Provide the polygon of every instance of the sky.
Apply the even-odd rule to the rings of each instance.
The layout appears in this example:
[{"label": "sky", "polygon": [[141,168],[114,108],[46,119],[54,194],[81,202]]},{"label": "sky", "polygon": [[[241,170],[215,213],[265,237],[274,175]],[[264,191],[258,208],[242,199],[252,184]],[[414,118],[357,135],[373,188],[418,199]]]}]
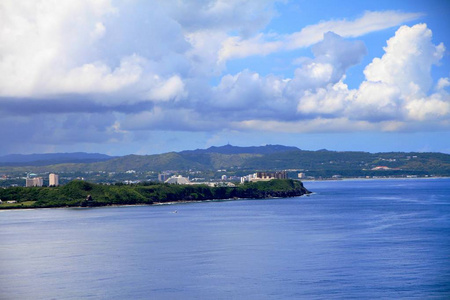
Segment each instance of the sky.
[{"label": "sky", "polygon": [[372,152],[409,151],[450,153],[450,17],[450,1],[442,0],[351,1],[201,0],[196,1],[170,0],[1,0],[0,5],[0,156],[12,153],[95,152],[112,155],[151,154],[224,145],[249,146],[280,144],[307,150],[364,151]]}]

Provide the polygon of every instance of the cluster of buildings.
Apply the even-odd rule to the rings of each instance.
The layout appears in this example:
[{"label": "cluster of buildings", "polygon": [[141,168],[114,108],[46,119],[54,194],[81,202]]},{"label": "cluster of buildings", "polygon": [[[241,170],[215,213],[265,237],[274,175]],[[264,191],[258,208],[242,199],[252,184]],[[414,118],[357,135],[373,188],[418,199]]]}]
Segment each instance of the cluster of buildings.
[{"label": "cluster of buildings", "polygon": [[[27,173],[26,182],[26,187],[42,187],[44,183],[44,181],[42,177],[30,177],[29,173],[28,175]],[[50,174],[49,175],[49,186],[59,186],[59,175],[52,173]]]},{"label": "cluster of buildings", "polygon": [[241,183],[248,182],[264,181],[268,181],[274,179],[286,179],[288,178],[287,173],[286,171],[282,171],[278,172],[259,172],[241,177]]},{"label": "cluster of buildings", "polygon": [[[225,185],[224,181],[229,179],[231,180],[235,179],[240,180],[241,183],[247,182],[264,181],[268,181],[274,179],[288,179],[287,171],[282,171],[278,172],[259,172],[241,177],[232,177],[228,178],[227,175],[221,175],[221,182],[203,182],[203,184],[214,185]],[[165,173],[163,173],[158,175],[158,181],[173,184],[194,184],[189,179],[180,175],[175,175],[171,176]],[[197,183],[202,183],[201,181]]]},{"label": "cluster of buildings", "polygon": [[[280,172],[270,172],[272,173],[264,172],[259,172],[245,176],[241,177],[240,178],[241,183],[247,182],[264,181],[268,181],[274,179],[287,179],[287,173],[284,171]],[[170,177],[166,178],[166,174],[159,174],[158,179],[163,182],[170,184],[194,184],[186,177],[179,175],[174,175]],[[223,175],[221,178],[222,182],[220,185],[224,185],[223,181],[227,180],[227,176]],[[202,184],[214,185],[218,185],[219,183],[210,182],[204,183]]]}]

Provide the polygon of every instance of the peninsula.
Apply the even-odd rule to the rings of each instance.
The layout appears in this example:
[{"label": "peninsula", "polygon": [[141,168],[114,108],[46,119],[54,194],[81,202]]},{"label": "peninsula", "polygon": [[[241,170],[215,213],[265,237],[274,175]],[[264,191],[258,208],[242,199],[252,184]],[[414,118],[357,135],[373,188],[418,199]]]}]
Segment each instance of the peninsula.
[{"label": "peninsula", "polygon": [[184,201],[195,201],[228,199],[249,198],[258,199],[280,197],[294,197],[312,193],[303,186],[301,181],[288,179],[275,179],[270,181],[250,182],[240,184],[234,187],[225,186],[221,187],[211,187],[203,184],[193,185],[181,185],[150,182],[127,185],[121,183],[112,185],[96,184],[80,180],[75,180],[63,186],[51,187],[12,187],[0,189],[0,198],[2,202],[0,209],[63,207],[93,206],[151,204]]}]

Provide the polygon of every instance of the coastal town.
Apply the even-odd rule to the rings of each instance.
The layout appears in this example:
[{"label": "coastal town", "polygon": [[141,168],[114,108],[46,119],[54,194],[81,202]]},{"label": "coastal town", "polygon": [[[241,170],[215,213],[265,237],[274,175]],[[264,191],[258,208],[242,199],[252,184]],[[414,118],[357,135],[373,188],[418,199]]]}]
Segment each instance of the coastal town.
[{"label": "coastal town", "polygon": [[112,157],[100,154],[74,153],[61,154],[27,155],[0,158],[0,187],[27,187],[64,185],[74,180],[81,180],[101,184],[134,184],[152,182],[175,184],[205,184],[209,186],[231,186],[242,183],[278,179],[292,179],[304,181],[315,180],[340,180],[348,178],[368,179],[389,178],[422,178],[450,176],[450,155],[442,153],[404,153],[400,152],[390,153],[342,152],[324,150],[308,151],[293,147],[278,145],[270,145],[254,147],[226,146],[149,155],[128,155],[120,157]]}]

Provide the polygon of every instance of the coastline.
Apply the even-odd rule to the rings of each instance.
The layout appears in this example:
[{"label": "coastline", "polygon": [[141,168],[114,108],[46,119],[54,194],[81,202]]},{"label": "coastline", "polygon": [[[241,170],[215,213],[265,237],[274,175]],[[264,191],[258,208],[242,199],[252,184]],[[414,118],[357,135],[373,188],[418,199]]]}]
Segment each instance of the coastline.
[{"label": "coastline", "polygon": [[380,180],[425,180],[442,179],[446,179],[450,178],[450,177],[442,176],[438,176],[434,177],[380,177],[372,178],[374,177],[369,178],[351,177],[350,177],[335,179],[330,178],[326,179],[301,179],[302,182],[328,182],[349,181],[359,181]]},{"label": "coastline", "polygon": [[212,201],[226,201],[242,199],[289,198],[312,193],[303,186],[302,182],[287,179],[245,184],[235,187],[212,187],[204,186],[155,184],[151,185],[118,185],[112,186],[100,185],[82,181],[74,181],[62,187],[14,188],[0,190],[0,198],[16,201],[14,204],[10,203],[0,204],[0,210],[47,208],[80,208],[91,207],[145,205],[159,205],[181,203]]}]

